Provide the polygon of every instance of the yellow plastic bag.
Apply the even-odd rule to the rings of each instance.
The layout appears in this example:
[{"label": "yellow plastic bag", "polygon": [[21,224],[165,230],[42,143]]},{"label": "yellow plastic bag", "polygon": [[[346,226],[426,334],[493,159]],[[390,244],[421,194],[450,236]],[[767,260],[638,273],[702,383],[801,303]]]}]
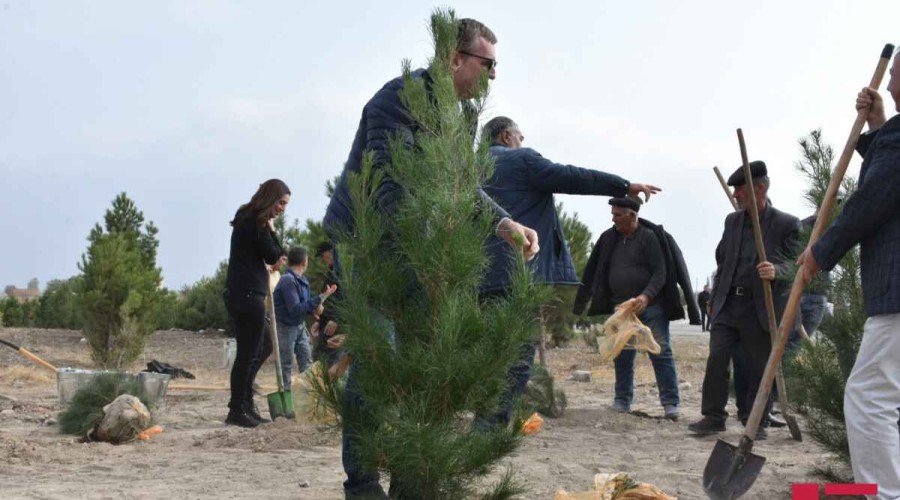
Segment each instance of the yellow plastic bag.
[{"label": "yellow plastic bag", "polygon": [[594,491],[569,493],[561,489],[556,492],[553,500],[678,500],[677,497],[670,496],[655,486],[645,483],[636,483],[624,472],[617,473],[602,473],[594,475]]},{"label": "yellow plastic bag", "polygon": [[661,351],[661,348],[654,338],[651,329],[645,325],[639,320],[634,311],[637,303],[634,298],[619,305],[613,315],[609,317],[603,325],[604,336],[598,339],[598,348],[602,361],[610,361],[617,357],[623,349],[633,349],[658,355]]}]

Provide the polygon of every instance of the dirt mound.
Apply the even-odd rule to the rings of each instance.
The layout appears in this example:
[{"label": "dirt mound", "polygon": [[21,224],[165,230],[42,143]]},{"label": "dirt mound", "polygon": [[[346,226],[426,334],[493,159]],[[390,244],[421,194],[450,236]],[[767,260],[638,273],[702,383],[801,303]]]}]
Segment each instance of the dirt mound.
[{"label": "dirt mound", "polygon": [[296,450],[319,446],[338,446],[340,442],[340,433],[334,429],[291,421],[279,418],[275,422],[262,425],[253,429],[228,428],[215,431],[204,436],[196,438],[193,445],[205,449],[233,448],[242,449],[248,449],[255,452],[264,452],[278,450]]}]

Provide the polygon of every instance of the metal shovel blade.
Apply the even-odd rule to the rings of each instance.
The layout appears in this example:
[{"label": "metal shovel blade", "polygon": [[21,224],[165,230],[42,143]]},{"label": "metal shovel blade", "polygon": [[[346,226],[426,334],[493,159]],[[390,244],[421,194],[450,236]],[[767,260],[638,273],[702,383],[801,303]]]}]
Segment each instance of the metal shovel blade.
[{"label": "metal shovel blade", "polygon": [[748,491],[758,476],[766,460],[764,457],[751,453],[752,441],[744,436],[739,447],[734,446],[720,439],[717,442],[705,468],[703,478],[703,488],[711,500],[730,500],[738,498]]},{"label": "metal shovel blade", "polygon": [[269,408],[269,412],[270,418],[274,421],[276,417],[294,418],[292,395],[290,391],[277,391],[267,395],[267,400]]},{"label": "metal shovel blade", "polygon": [[791,415],[783,414],[783,417],[788,427],[793,440],[800,442],[802,442],[802,434],[798,423],[795,416]]}]

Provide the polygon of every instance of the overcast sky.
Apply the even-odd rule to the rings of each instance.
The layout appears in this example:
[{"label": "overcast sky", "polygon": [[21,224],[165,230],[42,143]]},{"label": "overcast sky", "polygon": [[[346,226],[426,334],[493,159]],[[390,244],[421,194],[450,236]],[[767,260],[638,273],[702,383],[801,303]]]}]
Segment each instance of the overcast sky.
[{"label": "overcast sky", "polygon": [[[431,10],[444,4],[405,2],[48,1],[0,1],[0,286],[74,276],[89,232],[119,192],[125,191],[160,229],[159,263],[167,286],[177,289],[213,272],[228,255],[229,219],[263,179],[282,177],[293,191],[288,218],[322,218],[326,204],[324,182],[338,174],[349,150],[363,105],[385,82],[400,73],[402,58],[423,66],[432,48],[426,26]],[[839,155],[855,117],[855,93],[869,81],[884,43],[900,42],[900,1],[649,1],[594,1],[576,2],[518,1],[463,1],[452,4],[459,16],[481,19],[497,33],[498,70],[486,119],[503,113],[520,123],[528,145],[552,160],[615,173],[633,181],[655,183],[664,189],[640,214],[665,226],[682,246],[694,281],[702,282],[715,268],[714,253],[729,206],[711,170],[717,164],[727,177],[741,162],[735,128],[743,128],[750,157],[768,163],[775,206],[801,217],[813,212],[800,197],[805,181],[792,169],[798,155],[797,139],[819,126]],[[596,236],[611,225],[606,198],[560,196],[568,211],[576,211]],[[849,172],[858,174],[859,159],[855,157]]]}]

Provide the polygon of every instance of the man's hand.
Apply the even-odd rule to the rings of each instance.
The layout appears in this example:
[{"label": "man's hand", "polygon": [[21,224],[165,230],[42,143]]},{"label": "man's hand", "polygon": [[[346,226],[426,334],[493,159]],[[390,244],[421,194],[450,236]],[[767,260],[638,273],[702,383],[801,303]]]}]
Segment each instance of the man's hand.
[{"label": "man's hand", "polygon": [[820,269],[819,265],[815,259],[810,247],[807,247],[797,260],[797,264],[800,266],[797,272],[801,273],[804,284],[808,284]]},{"label": "man's hand", "polygon": [[313,338],[317,338],[319,334],[319,323],[318,321],[314,321],[310,329],[310,336]]},{"label": "man's hand", "polygon": [[758,264],[757,267],[758,272],[761,279],[767,281],[774,281],[775,279],[776,272],[774,264],[768,261],[765,261]]},{"label": "man's hand", "polygon": [[327,337],[329,337],[333,336],[336,330],[337,326],[338,326],[336,322],[332,320],[329,320],[326,325],[325,328],[324,332]]},{"label": "man's hand", "polygon": [[636,198],[639,198],[639,194],[643,193],[645,197],[644,201],[647,202],[652,194],[655,194],[661,191],[661,189],[655,186],[649,184],[635,183],[631,183],[628,192],[628,196]]},{"label": "man's hand", "polygon": [[337,285],[335,284],[331,284],[326,286],[325,291],[320,294],[320,297],[323,301],[329,297],[334,293],[335,293],[337,289]]},{"label": "man's hand", "polygon": [[516,235],[520,235],[524,240],[523,248],[525,260],[530,261],[540,250],[537,233],[532,229],[524,226],[516,222],[509,218],[503,218],[496,230],[498,236],[513,246],[518,246]]},{"label": "man's hand", "polygon": [[634,311],[636,315],[640,315],[646,308],[649,302],[649,298],[644,294],[640,294],[634,298],[635,304]]},{"label": "man's hand", "polygon": [[317,318],[321,316],[321,315],[324,311],[324,305],[320,303],[317,307],[315,313],[314,311],[314,316]]},{"label": "man's hand", "polygon": [[271,266],[267,266],[269,273],[275,273],[279,271],[279,270],[283,268],[287,261],[287,255],[282,255],[275,264]]},{"label": "man's hand", "polygon": [[868,108],[867,122],[870,130],[875,130],[883,126],[886,121],[883,99],[877,91],[869,87],[864,87],[858,94],[856,101],[856,110],[859,111]]}]

